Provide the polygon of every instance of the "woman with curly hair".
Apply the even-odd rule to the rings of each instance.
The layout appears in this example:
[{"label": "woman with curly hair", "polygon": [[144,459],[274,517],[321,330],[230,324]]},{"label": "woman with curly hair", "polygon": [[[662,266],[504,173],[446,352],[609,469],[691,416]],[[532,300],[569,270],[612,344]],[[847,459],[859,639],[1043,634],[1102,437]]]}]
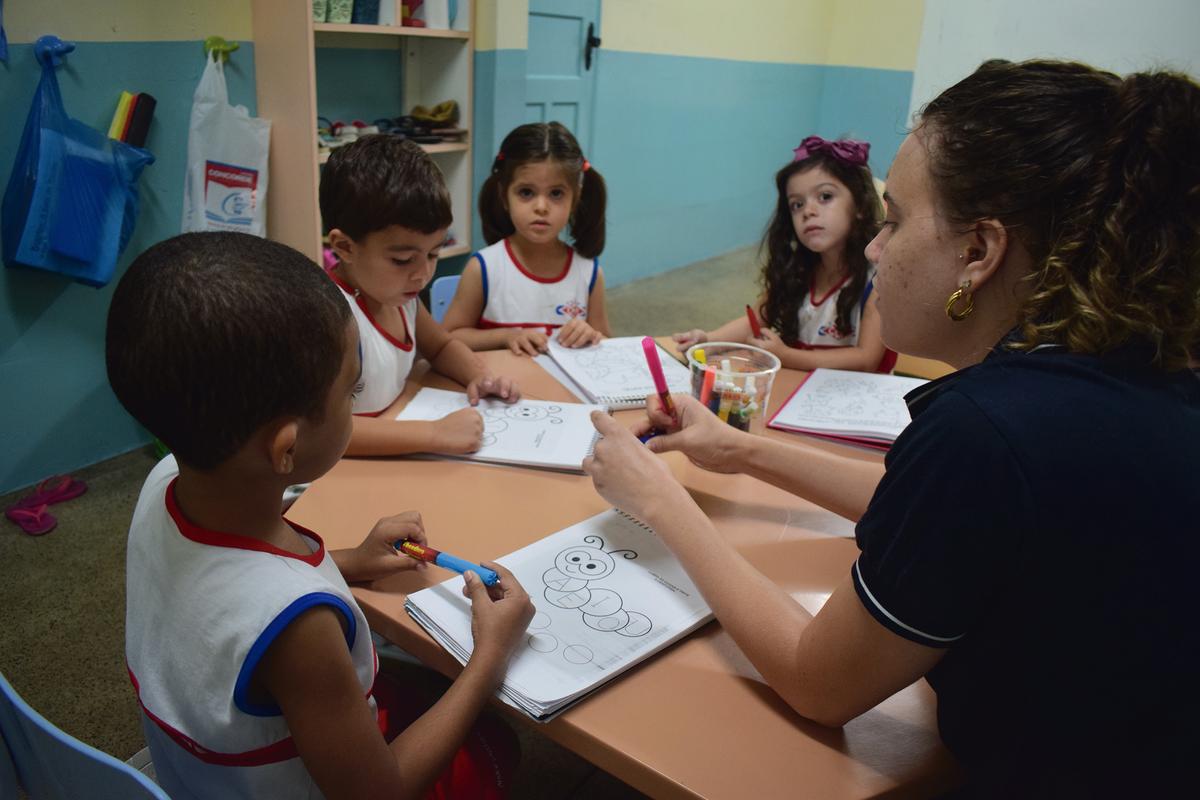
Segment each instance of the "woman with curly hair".
[{"label": "woman with curly hair", "polygon": [[[688,397],[677,397],[678,425],[653,400],[635,435],[654,425],[673,429],[645,446],[607,419],[595,421],[605,436],[586,466],[604,497],[653,526],[688,569],[723,625],[774,689],[800,714],[829,725],[843,724],[923,676],[937,692],[940,736],[966,768],[969,794],[1004,797],[1172,796],[1194,781],[1193,755],[1200,747],[1194,576],[1200,555],[1195,499],[1200,480],[1200,381],[1193,370],[1200,320],[1200,88],[1186,76],[1164,72],[1118,76],[1072,62],[988,62],[926,106],[889,172],[885,227],[866,249],[875,263],[883,339],[893,349],[950,362],[959,370],[908,395],[913,420],[880,465],[734,431]],[[857,521],[858,558],[820,612],[813,617],[737,553],[651,452],[681,450],[702,467],[747,472]]]}]

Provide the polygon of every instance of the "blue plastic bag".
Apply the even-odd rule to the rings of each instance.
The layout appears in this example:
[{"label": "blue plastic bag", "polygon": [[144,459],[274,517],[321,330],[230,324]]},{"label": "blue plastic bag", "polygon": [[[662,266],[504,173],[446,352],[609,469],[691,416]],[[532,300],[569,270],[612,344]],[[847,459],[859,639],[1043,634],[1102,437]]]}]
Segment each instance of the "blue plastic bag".
[{"label": "blue plastic bag", "polygon": [[118,257],[132,233],[138,210],[137,180],[143,168],[155,160],[151,152],[117,141],[66,115],[55,73],[62,56],[75,48],[53,36],[43,36],[35,44],[35,53],[43,70],[26,123],[0,213],[5,264],[11,267],[28,267],[61,273],[85,284],[101,287],[111,280]]}]

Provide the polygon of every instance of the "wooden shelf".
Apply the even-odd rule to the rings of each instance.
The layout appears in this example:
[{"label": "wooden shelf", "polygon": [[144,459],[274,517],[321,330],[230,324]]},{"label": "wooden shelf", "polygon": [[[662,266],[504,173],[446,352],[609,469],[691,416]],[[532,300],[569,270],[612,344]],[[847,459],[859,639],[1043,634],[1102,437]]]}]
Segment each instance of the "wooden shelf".
[{"label": "wooden shelf", "polygon": [[[431,154],[435,154],[457,152],[466,152],[470,150],[470,143],[462,142],[451,142],[449,143],[427,144],[418,144],[424,151]],[[328,160],[332,151],[318,153],[318,164],[324,165]]]},{"label": "wooden shelf", "polygon": [[359,24],[321,23],[313,23],[313,33],[341,33],[382,35],[408,37],[419,37],[453,39],[468,40],[471,32],[451,29],[436,29],[402,26]]}]

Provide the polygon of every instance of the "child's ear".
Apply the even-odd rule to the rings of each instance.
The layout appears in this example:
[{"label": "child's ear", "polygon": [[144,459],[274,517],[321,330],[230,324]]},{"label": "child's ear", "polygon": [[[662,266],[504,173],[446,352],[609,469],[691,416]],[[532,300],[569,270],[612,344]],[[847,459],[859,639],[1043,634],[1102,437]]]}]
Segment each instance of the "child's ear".
[{"label": "child's ear", "polygon": [[298,421],[294,419],[289,419],[279,424],[269,436],[268,445],[268,452],[273,471],[278,475],[290,475],[295,468],[294,458],[299,429]]},{"label": "child's ear", "polygon": [[355,244],[354,240],[338,228],[334,228],[329,231],[328,238],[329,245],[340,260],[349,263],[353,261],[355,249]]}]

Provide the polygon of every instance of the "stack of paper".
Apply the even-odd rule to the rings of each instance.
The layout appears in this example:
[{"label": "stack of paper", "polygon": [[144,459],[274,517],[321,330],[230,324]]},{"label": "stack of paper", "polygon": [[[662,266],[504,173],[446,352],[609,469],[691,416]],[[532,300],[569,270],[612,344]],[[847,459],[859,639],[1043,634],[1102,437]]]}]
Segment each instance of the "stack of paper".
[{"label": "stack of paper", "polygon": [[798,432],[883,450],[887,450],[911,420],[904,395],[927,382],[921,379],[882,374],[826,369],[816,369],[806,377],[767,424],[771,428]]},{"label": "stack of paper", "polygon": [[[549,402],[523,399],[512,405],[494,398],[483,398],[476,407],[484,422],[483,444],[478,451],[455,458],[565,470],[582,471],[582,462],[591,452],[598,435],[589,415],[595,410],[608,410],[600,405]],[[400,420],[435,420],[470,406],[466,394],[425,387],[421,389],[395,419]]]},{"label": "stack of paper", "polygon": [[[511,570],[527,591],[537,610],[524,640],[513,655],[500,693],[501,699],[539,721],[546,721],[631,667],[712,619],[712,612],[678,562],[652,530],[619,511],[610,509],[497,560]],[[406,611],[463,665],[473,650],[470,602],[462,596],[461,576],[408,596]]]},{"label": "stack of paper", "polygon": [[[639,408],[645,406],[645,397],[656,392],[641,343],[643,337],[619,337],[607,339],[585,348],[566,348],[552,338],[548,345],[549,354],[591,402],[600,403],[615,408]],[[664,350],[659,356],[670,392],[691,392],[690,371]]]}]

